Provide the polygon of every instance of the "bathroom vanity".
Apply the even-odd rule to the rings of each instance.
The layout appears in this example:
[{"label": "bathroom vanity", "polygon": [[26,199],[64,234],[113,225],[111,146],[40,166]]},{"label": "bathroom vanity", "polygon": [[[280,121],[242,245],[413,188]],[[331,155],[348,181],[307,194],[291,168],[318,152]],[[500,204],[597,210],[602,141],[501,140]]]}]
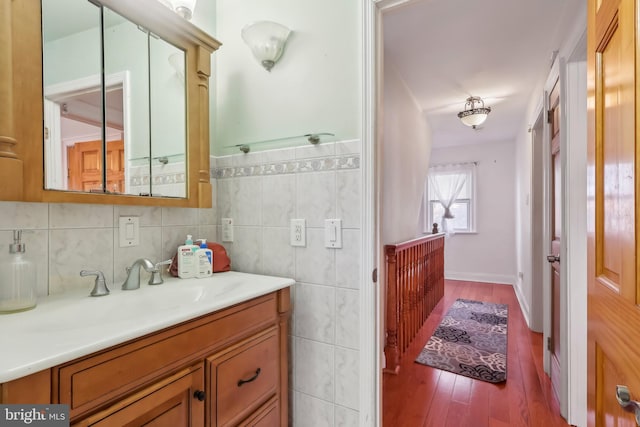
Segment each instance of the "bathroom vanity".
[{"label": "bathroom vanity", "polygon": [[88,426],[139,425],[143,424],[181,426],[286,426],[288,421],[288,323],[290,312],[289,288],[294,282],[290,279],[231,272],[219,273],[208,279],[169,279],[161,286],[144,285],[136,291],[113,290],[110,295],[98,298],[89,297],[88,290],[82,294],[73,293],[45,298],[34,310],[0,317],[0,403],[61,403],[69,405],[71,425]]}]

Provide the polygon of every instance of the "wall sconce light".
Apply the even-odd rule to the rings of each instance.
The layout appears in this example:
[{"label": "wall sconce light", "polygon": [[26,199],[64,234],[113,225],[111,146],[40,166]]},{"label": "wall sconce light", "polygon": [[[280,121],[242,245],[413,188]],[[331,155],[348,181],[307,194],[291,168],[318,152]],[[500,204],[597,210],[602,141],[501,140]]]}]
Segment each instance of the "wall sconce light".
[{"label": "wall sconce light", "polygon": [[182,17],[187,20],[191,20],[196,4],[197,0],[170,0],[173,9],[176,13]]},{"label": "wall sconce light", "polygon": [[458,113],[458,117],[464,125],[469,126],[475,129],[484,122],[491,111],[491,107],[485,107],[484,102],[480,97],[470,96],[466,101],[464,110]]},{"label": "wall sconce light", "polygon": [[272,68],[282,55],[286,41],[292,31],[280,24],[269,21],[260,21],[248,24],[242,29],[241,34],[242,38],[251,50],[254,56],[268,72]]}]

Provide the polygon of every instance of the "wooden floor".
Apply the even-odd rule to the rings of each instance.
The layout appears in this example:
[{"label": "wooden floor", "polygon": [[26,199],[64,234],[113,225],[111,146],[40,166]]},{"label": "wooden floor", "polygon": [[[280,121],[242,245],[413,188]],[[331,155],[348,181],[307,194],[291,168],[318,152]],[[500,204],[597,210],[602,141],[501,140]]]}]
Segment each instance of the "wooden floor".
[{"label": "wooden floor", "polygon": [[[383,374],[383,427],[420,427],[424,426],[443,427],[492,427],[537,426],[552,427],[568,425],[559,414],[559,408],[552,392],[550,381],[543,371],[542,358],[542,335],[528,330],[512,287],[507,285],[502,285],[456,281],[445,281],[445,295],[410,346],[402,361],[399,375]],[[492,384],[415,363],[415,359],[439,323],[443,315],[458,297],[509,305],[508,332],[507,383]]]}]

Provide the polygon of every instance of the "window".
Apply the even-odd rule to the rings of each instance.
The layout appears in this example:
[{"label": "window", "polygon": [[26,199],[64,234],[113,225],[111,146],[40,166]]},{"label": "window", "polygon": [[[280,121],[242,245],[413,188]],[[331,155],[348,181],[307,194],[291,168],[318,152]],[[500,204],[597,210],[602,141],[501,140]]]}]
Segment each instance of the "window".
[{"label": "window", "polygon": [[[437,223],[439,230],[450,233],[469,232],[475,232],[475,163],[466,163],[453,165],[438,165],[430,167],[425,192],[425,231],[430,233],[433,223]],[[446,205],[449,207],[450,217],[445,220]]]}]

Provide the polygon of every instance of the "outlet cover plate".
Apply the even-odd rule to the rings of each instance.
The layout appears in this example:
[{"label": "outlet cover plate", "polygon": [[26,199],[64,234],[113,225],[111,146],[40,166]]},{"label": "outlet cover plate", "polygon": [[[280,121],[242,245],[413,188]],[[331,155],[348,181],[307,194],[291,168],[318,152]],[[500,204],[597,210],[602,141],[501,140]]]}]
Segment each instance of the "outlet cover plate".
[{"label": "outlet cover plate", "polygon": [[306,219],[290,219],[290,242],[291,246],[306,247]]},{"label": "outlet cover plate", "polygon": [[222,227],[222,242],[233,242],[234,240],[234,229],[233,225],[234,223],[232,218],[223,218],[221,219]]},{"label": "outlet cover plate", "polygon": [[139,217],[135,216],[119,216],[119,247],[131,247],[139,245]]},{"label": "outlet cover plate", "polygon": [[341,219],[325,219],[325,247],[337,249],[342,247],[342,228]]}]

